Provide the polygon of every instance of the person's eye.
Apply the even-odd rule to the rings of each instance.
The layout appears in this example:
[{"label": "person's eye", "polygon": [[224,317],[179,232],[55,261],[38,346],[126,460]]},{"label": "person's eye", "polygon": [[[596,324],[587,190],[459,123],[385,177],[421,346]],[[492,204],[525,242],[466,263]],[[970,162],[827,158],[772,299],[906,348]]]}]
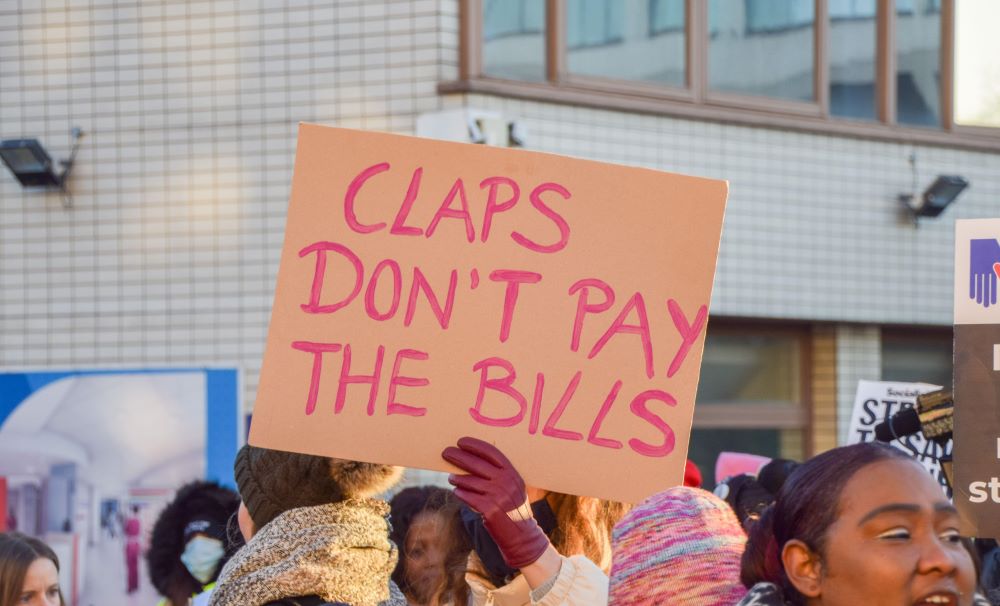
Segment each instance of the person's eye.
[{"label": "person's eye", "polygon": [[900,527],[896,527],[883,532],[877,535],[879,539],[894,540],[906,540],[910,538],[910,533],[908,529]]},{"label": "person's eye", "polygon": [[20,598],[18,603],[22,604],[26,604],[30,603],[32,596],[31,594],[25,594],[20,597]]},{"label": "person's eye", "polygon": [[961,543],[961,535],[957,529],[948,529],[940,534],[940,538],[948,542],[955,543]]}]

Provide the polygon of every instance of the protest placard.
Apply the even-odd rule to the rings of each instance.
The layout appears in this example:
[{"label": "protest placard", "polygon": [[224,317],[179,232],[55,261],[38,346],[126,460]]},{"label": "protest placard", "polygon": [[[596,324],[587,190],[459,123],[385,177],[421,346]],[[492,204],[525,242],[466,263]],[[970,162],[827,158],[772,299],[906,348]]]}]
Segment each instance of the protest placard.
[{"label": "protest placard", "polygon": [[303,124],[300,128],[294,176],[276,292],[250,436],[253,445],[429,469],[450,470],[439,452],[465,434],[497,443],[531,485],[567,493],[635,501],[682,480],[727,190],[724,182],[537,153]]},{"label": "protest placard", "polygon": [[[940,386],[922,383],[867,381],[859,381],[847,439],[848,444],[875,441],[875,427],[901,411],[915,407],[917,396],[939,390]],[[952,440],[943,444],[925,438],[922,433],[918,432],[892,441],[890,444],[912,456],[926,468],[950,495],[949,483],[940,463],[942,457],[950,456],[952,452]]]},{"label": "protest placard", "polygon": [[1000,538],[1000,309],[998,305],[997,286],[1000,269],[1000,219],[960,220],[956,222],[954,308],[954,395],[955,401],[954,424],[954,471],[955,479],[954,502],[959,511],[963,533],[979,537]]}]

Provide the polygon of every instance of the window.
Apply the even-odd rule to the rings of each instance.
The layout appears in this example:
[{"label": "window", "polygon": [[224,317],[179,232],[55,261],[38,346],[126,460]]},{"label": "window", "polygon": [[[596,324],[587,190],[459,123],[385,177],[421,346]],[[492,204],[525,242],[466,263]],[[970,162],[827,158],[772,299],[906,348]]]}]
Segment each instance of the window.
[{"label": "window", "polygon": [[877,119],[876,91],[877,37],[876,6],[875,0],[833,0],[829,3],[830,19],[828,52],[829,60],[829,94],[830,112],[832,116],[873,121]]},{"label": "window", "polygon": [[728,402],[757,403],[773,403],[792,406],[797,404],[801,390],[800,381],[801,376],[799,344],[795,336],[710,331],[707,336],[697,401],[707,406]]},{"label": "window", "polygon": [[710,0],[709,5],[709,88],[715,90],[768,97],[807,101],[814,101],[814,0]]},{"label": "window", "polygon": [[440,85],[441,92],[484,92],[537,100],[809,130],[909,143],[947,145],[1000,152],[1000,107],[1000,43],[989,25],[1000,20],[1000,3],[984,0],[463,0],[461,80]]},{"label": "window", "polygon": [[621,44],[623,40],[623,23],[624,5],[608,0],[568,0],[567,17],[567,44],[570,49],[576,49]]},{"label": "window", "polygon": [[611,78],[626,81],[649,82],[679,87],[685,86],[686,68],[684,18],[684,0],[568,0],[566,9],[567,65],[570,74],[576,76]]},{"label": "window", "polygon": [[940,66],[941,20],[940,12],[934,10],[931,0],[896,0],[897,11],[896,26],[896,110],[898,123],[920,126],[937,127],[941,124]]},{"label": "window", "polygon": [[984,127],[1000,127],[1000,38],[993,27],[987,28],[981,27],[982,23],[1000,24],[1000,3],[993,0],[962,0],[956,4],[955,61],[955,122],[960,125]]},{"label": "window", "polygon": [[830,19],[835,20],[866,19],[875,19],[877,12],[876,0],[828,0]]},{"label": "window", "polygon": [[685,11],[684,0],[649,0],[649,23],[651,36],[667,33],[681,31],[685,28]]},{"label": "window", "polygon": [[882,331],[881,350],[881,376],[884,381],[919,382],[940,385],[947,389],[952,389],[952,335],[948,333],[934,334],[915,334],[887,329]]},{"label": "window", "polygon": [[749,452],[774,457],[779,456],[801,460],[805,454],[804,441],[806,422],[803,379],[804,375],[803,351],[806,341],[804,334],[797,331],[722,326],[711,323],[706,336],[689,456],[709,480],[719,453],[723,451]]},{"label": "window", "polygon": [[545,76],[545,3],[537,0],[483,0],[483,65],[484,73],[491,76],[516,80],[542,81]]},{"label": "window", "polygon": [[[770,0],[743,0],[746,16],[747,30],[752,33],[781,32],[792,29],[811,29],[815,21],[815,4],[810,0],[785,0],[785,2],[774,2]],[[724,4],[726,8],[732,8],[736,3],[732,0],[715,0],[714,5]]]}]

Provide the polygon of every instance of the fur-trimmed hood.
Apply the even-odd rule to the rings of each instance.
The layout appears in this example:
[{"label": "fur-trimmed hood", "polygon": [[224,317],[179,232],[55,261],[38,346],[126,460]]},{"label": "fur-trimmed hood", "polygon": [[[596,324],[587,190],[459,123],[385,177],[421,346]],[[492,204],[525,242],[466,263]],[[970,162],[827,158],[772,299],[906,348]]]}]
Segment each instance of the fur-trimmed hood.
[{"label": "fur-trimmed hood", "polygon": [[331,458],[330,463],[330,471],[333,478],[341,487],[343,498],[362,498],[374,496],[389,489],[398,482],[402,474],[402,468],[394,466],[362,462],[344,459]]},{"label": "fur-trimmed hood", "polygon": [[[202,584],[190,574],[180,559],[185,547],[184,535],[186,526],[193,520],[205,520],[224,528],[237,510],[240,502],[239,496],[233,491],[213,482],[197,481],[182,486],[171,503],[165,507],[154,525],[147,560],[151,582],[160,594],[177,603],[181,603],[202,590]],[[242,536],[227,536],[221,537],[227,555],[220,562],[217,573],[221,570],[229,556],[242,546]]]}]

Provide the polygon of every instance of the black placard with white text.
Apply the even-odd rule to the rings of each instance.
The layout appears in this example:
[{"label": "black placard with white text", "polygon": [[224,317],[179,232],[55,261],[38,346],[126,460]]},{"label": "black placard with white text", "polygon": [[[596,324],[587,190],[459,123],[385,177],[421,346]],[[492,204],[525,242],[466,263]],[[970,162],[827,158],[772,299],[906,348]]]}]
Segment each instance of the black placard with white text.
[{"label": "black placard with white text", "polygon": [[1000,273],[1000,219],[962,220],[956,222],[954,379],[955,415],[954,441],[955,505],[959,510],[963,534],[986,538],[1000,538],[1000,303],[997,290]]}]

